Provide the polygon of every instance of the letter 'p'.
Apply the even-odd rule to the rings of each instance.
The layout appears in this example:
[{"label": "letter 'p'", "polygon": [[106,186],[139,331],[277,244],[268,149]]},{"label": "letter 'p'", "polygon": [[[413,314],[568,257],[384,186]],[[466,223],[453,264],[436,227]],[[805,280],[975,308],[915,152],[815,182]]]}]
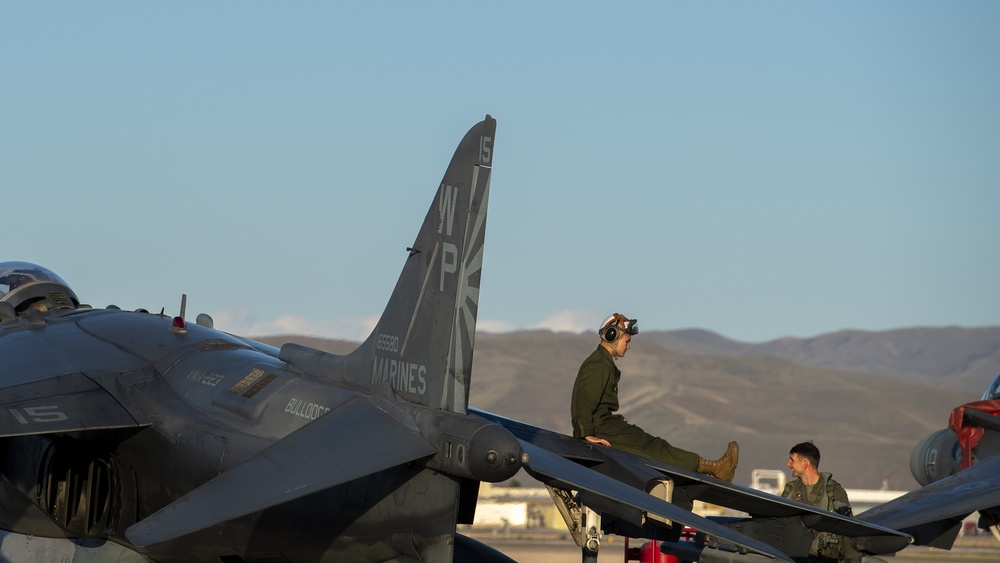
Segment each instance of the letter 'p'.
[{"label": "letter 'p'", "polygon": [[440,291],[445,291],[445,275],[457,272],[458,251],[455,244],[444,242],[441,257]]}]

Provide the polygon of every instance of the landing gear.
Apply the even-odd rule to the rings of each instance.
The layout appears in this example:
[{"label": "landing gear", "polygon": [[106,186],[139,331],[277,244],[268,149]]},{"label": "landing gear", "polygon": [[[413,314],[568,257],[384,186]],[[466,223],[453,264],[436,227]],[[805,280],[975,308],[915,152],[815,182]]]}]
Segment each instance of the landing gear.
[{"label": "landing gear", "polygon": [[603,533],[601,529],[601,519],[600,514],[579,503],[570,491],[547,485],[546,487],[576,544],[582,548],[582,563],[596,563]]},{"label": "landing gear", "polygon": [[601,527],[601,515],[584,505],[582,522],[585,530],[584,541],[582,547],[582,563],[597,563],[598,552],[603,534]]}]

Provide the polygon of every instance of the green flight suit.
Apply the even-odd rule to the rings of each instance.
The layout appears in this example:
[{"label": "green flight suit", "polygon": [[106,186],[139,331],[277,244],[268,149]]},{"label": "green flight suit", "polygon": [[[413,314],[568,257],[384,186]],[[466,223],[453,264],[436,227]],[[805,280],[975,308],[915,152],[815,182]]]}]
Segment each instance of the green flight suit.
[{"label": "green flight suit", "polygon": [[[789,498],[815,507],[848,515],[852,514],[849,498],[843,486],[833,479],[831,473],[821,472],[819,481],[811,487],[807,486],[798,478],[786,484],[781,494],[782,497]],[[838,562],[853,563],[861,560],[861,554],[855,551],[847,538],[827,532],[817,532],[810,550],[810,555],[804,562],[809,563],[827,563]]]},{"label": "green flight suit", "polygon": [[674,447],[663,439],[649,434],[637,426],[628,423],[622,415],[614,414],[619,408],[618,385],[621,375],[611,354],[603,346],[599,346],[581,365],[572,391],[571,414],[574,437],[594,436],[609,441],[611,447],[657,460],[691,471],[697,471],[700,458],[698,454]]}]

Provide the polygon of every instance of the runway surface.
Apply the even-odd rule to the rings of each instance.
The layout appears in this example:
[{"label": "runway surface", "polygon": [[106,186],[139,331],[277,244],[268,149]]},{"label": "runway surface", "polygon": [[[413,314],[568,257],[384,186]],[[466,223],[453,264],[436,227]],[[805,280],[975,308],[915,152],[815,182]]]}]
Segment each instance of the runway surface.
[{"label": "runway surface", "polygon": [[[520,563],[581,563],[581,550],[570,540],[519,540],[477,535],[477,539],[499,550]],[[1000,561],[1000,544],[994,547],[974,548],[959,547],[951,551],[947,551],[921,547],[910,547],[895,556],[886,558],[887,563],[982,562],[989,561],[993,562]],[[613,536],[609,542],[607,537],[601,547],[598,559],[599,563],[624,563],[624,538]],[[642,544],[632,541],[629,547],[637,547]]]}]

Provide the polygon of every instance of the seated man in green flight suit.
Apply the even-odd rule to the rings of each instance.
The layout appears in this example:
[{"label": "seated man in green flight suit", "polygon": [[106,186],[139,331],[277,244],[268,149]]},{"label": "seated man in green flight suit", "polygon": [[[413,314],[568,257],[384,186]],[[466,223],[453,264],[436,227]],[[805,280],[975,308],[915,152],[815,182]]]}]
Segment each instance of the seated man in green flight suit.
[{"label": "seated man in green flight suit", "polygon": [[708,461],[696,453],[675,447],[663,439],[649,434],[639,427],[628,423],[623,416],[615,413],[619,407],[618,388],[621,372],[614,363],[629,350],[632,336],[638,333],[637,321],[616,313],[604,321],[598,331],[601,339],[599,346],[581,365],[573,389],[571,407],[572,424],[574,437],[655,459],[681,468],[706,474],[731,482],[734,477],[739,455],[738,444],[734,441],[729,443],[725,454],[718,460]]}]

